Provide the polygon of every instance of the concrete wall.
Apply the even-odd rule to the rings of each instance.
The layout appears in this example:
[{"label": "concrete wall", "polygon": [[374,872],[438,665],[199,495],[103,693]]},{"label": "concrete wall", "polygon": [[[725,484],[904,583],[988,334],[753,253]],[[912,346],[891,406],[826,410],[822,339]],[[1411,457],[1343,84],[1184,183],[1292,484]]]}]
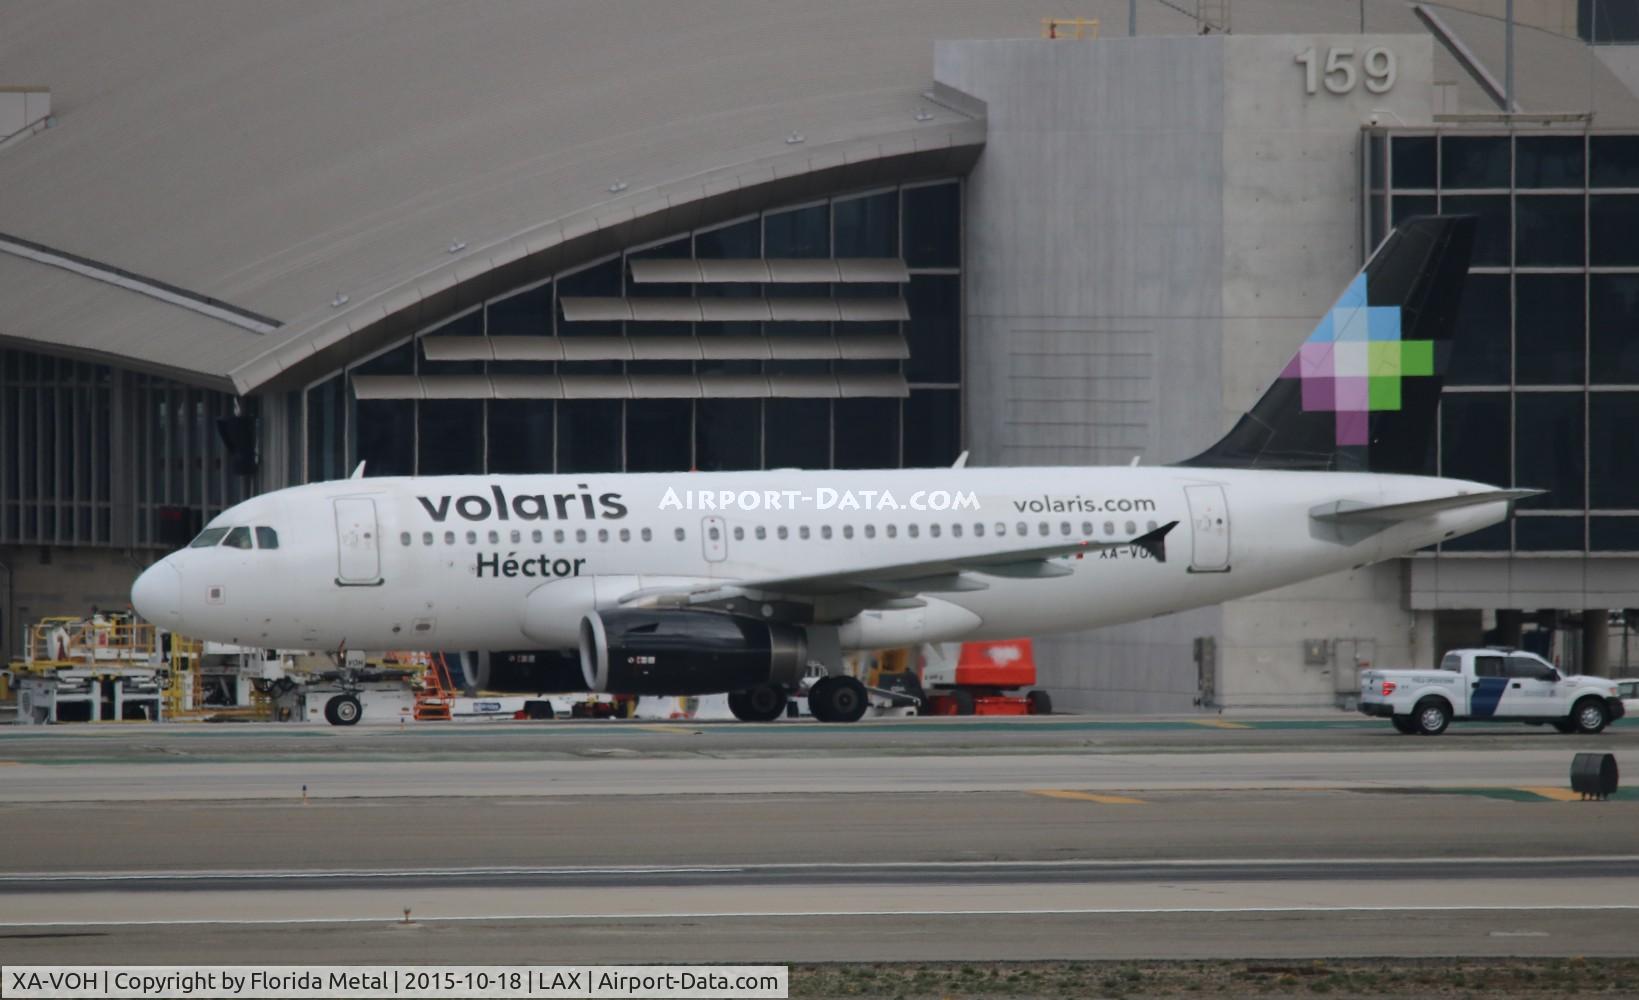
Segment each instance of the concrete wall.
[{"label": "concrete wall", "polygon": [[[1224,155],[1223,405],[1219,427],[1226,428],[1256,400],[1359,267],[1362,230],[1360,128],[1374,113],[1383,121],[1422,124],[1431,121],[1433,42],[1428,36],[1239,36],[1224,39]],[[1397,560],[1224,605],[1220,651],[1220,703],[1232,707],[1333,705],[1338,692],[1357,689],[1352,670],[1356,657],[1380,663],[1412,663],[1413,617],[1404,604],[1403,566]],[[1309,95],[1298,54],[1313,48],[1322,62],[1330,48],[1351,48],[1358,57],[1374,45],[1390,49],[1397,59],[1396,81],[1388,92],[1376,95],[1361,84],[1339,96],[1322,85]],[[1326,666],[1306,665],[1303,642],[1325,638],[1334,652]]]},{"label": "concrete wall", "polygon": [[45,616],[89,614],[92,607],[122,610],[129,607],[130,584],[147,564],[116,550],[89,548],[0,547],[0,639],[3,643],[3,660],[8,661],[20,653],[24,626]]},{"label": "concrete wall", "polygon": [[[1206,447],[1256,399],[1354,273],[1362,255],[1360,128],[1374,112],[1391,122],[1426,123],[1431,113],[1433,43],[1426,35],[1108,37],[1095,43],[1006,40],[946,42],[936,48],[935,79],[988,103],[988,138],[966,189],[966,418],[976,465],[1097,465],[1176,461]],[[1415,622],[1404,608],[1401,568],[1397,562],[1216,608],[1037,643],[1043,683],[1066,708],[1124,711],[1188,710],[1198,690],[1191,640],[1201,635],[1217,640],[1219,704],[1234,705],[1331,705],[1340,683],[1330,668],[1304,667],[1302,639],[1373,637],[1372,655],[1383,662],[1411,657]],[[1397,58],[1397,79],[1389,92],[1307,93],[1299,52],[1388,46]],[[1352,672],[1354,645],[1340,646]]]},{"label": "concrete wall", "polygon": [[[1223,44],[1216,38],[1138,37],[1075,44],[1033,39],[943,42],[936,49],[935,79],[988,102],[986,146],[966,185],[966,421],[975,465],[1101,465],[1181,457],[1200,436],[1194,429],[1218,424],[1220,353]],[[1190,640],[1218,630],[1215,609],[1037,644],[1042,683],[1066,709],[1130,710],[1187,709],[1197,689]]]}]

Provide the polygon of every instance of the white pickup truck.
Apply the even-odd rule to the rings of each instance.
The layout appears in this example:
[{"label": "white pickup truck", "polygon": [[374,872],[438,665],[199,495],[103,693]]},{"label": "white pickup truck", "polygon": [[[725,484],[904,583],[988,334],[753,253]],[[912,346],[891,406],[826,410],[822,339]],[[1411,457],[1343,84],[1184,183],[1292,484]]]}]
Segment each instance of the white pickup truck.
[{"label": "white pickup truck", "polygon": [[1448,651],[1437,670],[1363,670],[1359,711],[1369,716],[1390,718],[1399,733],[1442,734],[1453,720],[1505,720],[1551,725],[1563,733],[1598,733],[1625,712],[1614,681],[1592,676],[1563,676],[1556,668],[1535,654],[1504,648],[1474,648]]}]

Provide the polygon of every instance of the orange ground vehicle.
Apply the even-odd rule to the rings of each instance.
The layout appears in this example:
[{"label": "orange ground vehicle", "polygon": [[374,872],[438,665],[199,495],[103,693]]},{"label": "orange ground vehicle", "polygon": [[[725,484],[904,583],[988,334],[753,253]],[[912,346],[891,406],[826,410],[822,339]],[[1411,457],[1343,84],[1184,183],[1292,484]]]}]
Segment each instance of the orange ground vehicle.
[{"label": "orange ground vehicle", "polygon": [[955,663],[924,658],[922,682],[926,691],[926,715],[1046,715],[1052,712],[1051,698],[1046,691],[1032,690],[1020,695],[1020,689],[1029,688],[1038,681],[1032,643],[1028,638],[996,641],[963,643]]}]

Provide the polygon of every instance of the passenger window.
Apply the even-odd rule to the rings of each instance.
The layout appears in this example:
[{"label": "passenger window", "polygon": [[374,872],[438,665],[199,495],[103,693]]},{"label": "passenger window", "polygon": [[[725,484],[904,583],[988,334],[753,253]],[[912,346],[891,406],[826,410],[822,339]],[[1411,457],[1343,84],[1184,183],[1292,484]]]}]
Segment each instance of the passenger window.
[{"label": "passenger window", "polygon": [[876,534],[876,527],[872,524],[868,524],[863,527],[864,537],[869,538],[875,538]]},{"label": "passenger window", "polygon": [[640,536],[642,541],[647,542],[652,540],[652,530],[646,527],[641,530]]},{"label": "passenger window", "polygon": [[456,537],[454,531],[446,531],[444,535],[444,541],[446,545],[454,545],[456,541]]},{"label": "passenger window", "polygon": [[1007,532],[1005,523],[1001,522],[997,522],[995,529],[995,533],[997,537],[1005,537]]},{"label": "passenger window", "polygon": [[830,525],[821,526],[821,538],[825,540],[830,540],[832,537],[832,529]]},{"label": "passenger window", "polygon": [[605,543],[609,541],[609,533],[607,529],[603,529],[599,528],[597,532],[598,541],[601,543]]},{"label": "passenger window", "polygon": [[755,527],[755,537],[759,540],[766,540],[766,528],[762,526]]},{"label": "passenger window", "polygon": [[810,527],[805,525],[798,528],[800,540],[810,540]]},{"label": "passenger window", "polygon": [[488,539],[491,544],[498,544],[500,540],[498,531],[492,530],[488,532]]},{"label": "passenger window", "polygon": [[1156,521],[1151,520],[1146,522],[1146,531],[1153,531],[1157,529],[1158,525]]},{"label": "passenger window", "polygon": [[1115,533],[1115,524],[1111,521],[1104,522],[1103,531],[1106,536],[1113,536]]},{"label": "passenger window", "polygon": [[958,523],[951,526],[951,535],[958,538],[962,537],[962,525]]},{"label": "passenger window", "polygon": [[1552,676],[1549,668],[1533,657],[1517,656],[1510,656],[1507,661],[1506,667],[1509,677],[1517,679],[1526,679],[1547,680]]},{"label": "passenger window", "polygon": [[1039,522],[1038,531],[1039,535],[1046,537],[1050,532],[1050,526],[1048,522],[1044,521]]},{"label": "passenger window", "polygon": [[1476,656],[1474,663],[1474,674],[1478,677],[1504,677],[1504,658],[1500,656]]},{"label": "passenger window", "polygon": [[619,540],[624,543],[630,541],[630,530],[625,528],[619,529]]},{"label": "passenger window", "polygon": [[519,544],[522,540],[522,536],[520,531],[515,529],[510,532],[510,541],[514,544]]},{"label": "passenger window", "polygon": [[1017,534],[1022,537],[1029,535],[1028,534],[1028,526],[1025,522],[1021,521],[1016,524]]},{"label": "passenger window", "polygon": [[565,532],[561,529],[554,530],[554,542],[558,544],[564,543],[566,539]]},{"label": "passenger window", "polygon": [[941,531],[941,526],[937,523],[932,523],[929,528],[929,536],[935,538],[940,537]]},{"label": "passenger window", "polygon": [[232,528],[223,540],[223,546],[243,550],[247,550],[253,547],[251,532],[249,528],[241,526]]},{"label": "passenger window", "polygon": [[575,534],[575,540],[579,543],[583,543],[587,541],[587,533],[585,529],[576,529]]},{"label": "passenger window", "polygon": [[271,550],[279,548],[279,542],[276,530],[270,527],[260,526],[255,529],[257,544],[258,549]]},{"label": "passenger window", "polygon": [[543,541],[543,532],[539,529],[534,529],[531,534],[532,542],[538,544]]},{"label": "passenger window", "polygon": [[432,546],[434,543],[434,536],[432,532],[424,532],[422,538],[422,542],[424,546]]},{"label": "passenger window", "polygon": [[[713,526],[708,529],[708,535],[710,540],[715,542],[721,540],[721,531],[715,526]],[[680,528],[678,532],[682,532]]]},{"label": "passenger window", "polygon": [[406,547],[410,545],[412,541],[411,533],[407,532],[401,532],[401,545]]},{"label": "passenger window", "polygon": [[190,543],[190,548],[204,548],[216,546],[224,537],[228,533],[229,529],[225,527],[207,528]]},{"label": "passenger window", "polygon": [[477,544],[478,538],[476,531],[466,531],[466,544],[473,545]]},{"label": "passenger window", "polygon": [[853,525],[845,525],[842,529],[842,534],[845,539],[853,539]]},{"label": "passenger window", "polygon": [[907,526],[907,535],[911,538],[917,538],[919,535],[919,526],[913,523]]},{"label": "passenger window", "polygon": [[686,538],[685,528],[679,527],[673,530],[676,541],[684,541]]},{"label": "passenger window", "polygon": [[897,526],[893,524],[888,524],[885,529],[887,538],[897,538]]},{"label": "passenger window", "polygon": [[975,537],[984,537],[985,533],[984,523],[980,522],[976,522],[973,527],[973,533]]},{"label": "passenger window", "polygon": [[777,537],[781,540],[787,540],[789,532],[787,526],[782,525],[777,527]]},{"label": "passenger window", "polygon": [[1066,521],[1061,523],[1061,534],[1067,536],[1071,534],[1072,528],[1070,522]]},{"label": "passenger window", "polygon": [[733,534],[734,540],[739,541],[744,540],[744,531],[743,527],[736,526],[733,530]]},{"label": "passenger window", "polygon": [[1084,536],[1091,536],[1094,532],[1094,525],[1090,522],[1083,522],[1081,526],[1081,531]]},{"label": "passenger window", "polygon": [[1135,522],[1129,521],[1125,523],[1125,530],[1128,535],[1135,535],[1137,530]]}]

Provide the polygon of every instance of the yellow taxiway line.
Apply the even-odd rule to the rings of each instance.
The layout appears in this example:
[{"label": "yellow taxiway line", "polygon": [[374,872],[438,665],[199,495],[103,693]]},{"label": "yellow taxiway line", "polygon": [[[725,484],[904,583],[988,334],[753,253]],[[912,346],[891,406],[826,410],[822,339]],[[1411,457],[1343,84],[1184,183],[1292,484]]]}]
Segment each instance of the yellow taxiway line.
[{"label": "yellow taxiway line", "polygon": [[1051,789],[1029,789],[1029,794],[1051,798],[1095,802],[1103,804],[1146,804],[1144,800],[1120,795],[1104,794],[1073,790]]}]

